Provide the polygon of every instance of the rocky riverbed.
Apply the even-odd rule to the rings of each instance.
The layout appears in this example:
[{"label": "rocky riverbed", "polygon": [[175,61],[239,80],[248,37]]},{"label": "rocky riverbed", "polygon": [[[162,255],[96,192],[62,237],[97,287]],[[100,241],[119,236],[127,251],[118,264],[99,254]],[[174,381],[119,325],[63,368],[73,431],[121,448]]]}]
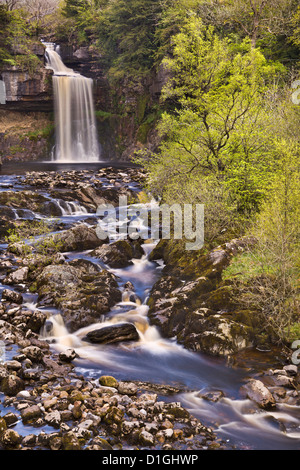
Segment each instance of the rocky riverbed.
[{"label": "rocky riverbed", "polygon": [[[235,355],[253,348],[253,330],[247,321],[237,322],[241,315],[233,316],[238,309],[222,280],[222,271],[235,251],[244,248],[245,240],[234,240],[199,258],[195,275],[179,270],[162,241],[145,256],[145,247],[139,240],[100,240],[97,234],[97,207],[105,202],[117,206],[120,197],[125,195],[131,203],[140,201],[145,175],[140,169],[131,168],[120,170],[110,167],[96,172],[87,170],[52,172],[32,172],[15,178],[12,183],[0,186],[1,224],[0,274],[2,298],[0,309],[1,362],[0,367],[0,446],[4,449],[91,449],[100,450],[137,449],[209,449],[236,448],[235,444],[220,438],[215,420],[204,424],[191,405],[186,407],[179,399],[183,393],[194,394],[197,403],[219,404],[226,399],[226,391],[216,388],[214,380],[200,389],[182,382],[179,368],[177,380],[137,380],[132,369],[132,378],[122,379],[114,373],[101,373],[101,366],[91,375],[81,373],[80,353],[88,348],[100,348],[97,353],[100,361],[112,345],[127,356],[131,344],[137,344],[136,355],[140,354],[140,345],[151,331],[158,340],[148,344],[155,347],[166,339],[174,341],[162,344],[169,349],[176,343],[182,344],[187,351],[186,366],[196,360],[194,355],[205,353],[236,361]],[[284,353],[270,364],[256,370],[244,361],[243,376],[235,397],[253,404],[251,413],[273,413],[273,425],[286,435],[298,431],[299,381],[298,369]],[[54,318],[61,319],[67,341],[61,349],[56,348],[57,339],[53,331]],[[282,422],[275,414],[283,409],[295,408],[295,416]],[[147,281],[148,271],[133,271],[139,263],[149,263],[155,276]],[[293,449],[296,440],[291,438]],[[170,368],[166,365],[166,377]]]}]

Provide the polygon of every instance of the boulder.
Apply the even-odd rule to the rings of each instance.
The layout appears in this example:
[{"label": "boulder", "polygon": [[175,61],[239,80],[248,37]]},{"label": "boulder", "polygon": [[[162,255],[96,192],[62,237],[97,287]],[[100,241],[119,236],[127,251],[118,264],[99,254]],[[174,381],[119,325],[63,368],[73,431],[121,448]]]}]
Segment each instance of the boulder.
[{"label": "boulder", "polygon": [[138,332],[133,324],[129,323],[122,323],[104,327],[91,331],[82,339],[84,340],[93,343],[111,344],[112,343],[132,341],[138,341],[139,337]]},{"label": "boulder", "polygon": [[17,376],[13,375],[9,375],[6,377],[2,379],[0,389],[5,395],[12,396],[16,396],[20,391],[25,389],[25,385],[23,380]]},{"label": "boulder", "polygon": [[59,358],[62,362],[66,362],[68,363],[73,361],[77,356],[76,352],[72,349],[68,349],[59,353]]},{"label": "boulder", "polygon": [[6,448],[10,449],[11,448],[18,448],[22,440],[22,438],[18,433],[18,432],[12,429],[6,429],[1,436],[0,440],[3,447]]},{"label": "boulder", "polygon": [[142,248],[139,243],[135,242],[130,242],[126,240],[119,240],[109,244],[103,245],[96,249],[92,254],[94,256],[101,259],[104,263],[109,265],[112,268],[121,268],[126,267],[132,264],[132,258],[140,258],[143,256],[144,252]]},{"label": "boulder", "polygon": [[36,405],[31,405],[33,406],[29,406],[23,410],[21,410],[21,414],[22,420],[25,424],[26,423],[32,422],[41,417],[42,413],[40,407]]},{"label": "boulder", "polygon": [[29,268],[27,267],[22,267],[12,272],[5,278],[4,283],[5,284],[9,285],[14,284],[18,284],[23,283],[27,280],[29,271]]},{"label": "boulder", "polygon": [[95,228],[87,226],[86,224],[81,224],[76,226],[69,229],[55,234],[54,233],[44,238],[47,243],[47,239],[52,244],[56,245],[60,252],[76,251],[82,251],[91,249],[95,249],[104,243],[104,241],[98,238]]},{"label": "boulder", "polygon": [[99,321],[99,317],[108,313],[112,306],[121,300],[121,293],[118,287],[117,281],[114,275],[105,270],[101,270],[96,264],[86,260],[74,260],[62,265],[50,265],[43,269],[41,273],[37,276],[36,283],[39,296],[38,299],[41,305],[53,305],[61,310],[66,326],[71,332],[95,322]]},{"label": "boulder", "polygon": [[241,387],[241,393],[248,398],[256,403],[260,408],[267,409],[275,409],[276,405],[275,399],[267,387],[259,380],[251,379],[250,381]]},{"label": "boulder", "polygon": [[9,289],[4,289],[2,293],[2,299],[9,302],[18,304],[22,304],[23,302],[23,298],[22,294],[19,293]]}]

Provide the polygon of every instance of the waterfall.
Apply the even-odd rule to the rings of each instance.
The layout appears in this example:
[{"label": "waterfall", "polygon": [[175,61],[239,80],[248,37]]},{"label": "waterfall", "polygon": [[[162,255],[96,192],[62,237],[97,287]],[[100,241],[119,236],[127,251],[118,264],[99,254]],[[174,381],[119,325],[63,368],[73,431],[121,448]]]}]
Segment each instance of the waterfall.
[{"label": "waterfall", "polygon": [[53,157],[55,161],[62,162],[95,162],[99,161],[99,147],[97,136],[92,89],[93,85],[93,80],[82,76],[71,69],[66,67],[53,44],[46,44],[46,54],[47,68],[53,69],[53,82],[55,109],[56,135],[56,143]]}]

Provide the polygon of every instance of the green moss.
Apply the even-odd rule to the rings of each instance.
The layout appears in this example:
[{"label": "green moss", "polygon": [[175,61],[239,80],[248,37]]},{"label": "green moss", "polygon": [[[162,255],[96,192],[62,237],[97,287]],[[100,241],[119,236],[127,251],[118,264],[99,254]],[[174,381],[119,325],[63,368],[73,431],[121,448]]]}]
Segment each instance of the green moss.
[{"label": "green moss", "polygon": [[53,123],[49,123],[47,126],[42,129],[37,129],[39,130],[29,132],[25,134],[21,138],[21,139],[27,137],[29,138],[29,140],[36,142],[40,140],[41,139],[48,139],[53,135],[54,129],[54,125]]},{"label": "green moss", "polygon": [[148,94],[143,94],[145,95],[140,95],[137,102],[137,117],[138,123],[141,123],[143,121],[145,114],[148,102],[149,102],[149,98],[150,98]]},{"label": "green moss", "polygon": [[19,145],[14,145],[16,146],[11,146],[9,150],[9,153],[13,155],[17,154],[18,153],[22,153],[26,151],[27,150],[23,147]]},{"label": "green moss", "polygon": [[103,386],[112,387],[116,388],[118,386],[118,382],[114,377],[110,376],[101,376],[99,379],[99,384]]}]

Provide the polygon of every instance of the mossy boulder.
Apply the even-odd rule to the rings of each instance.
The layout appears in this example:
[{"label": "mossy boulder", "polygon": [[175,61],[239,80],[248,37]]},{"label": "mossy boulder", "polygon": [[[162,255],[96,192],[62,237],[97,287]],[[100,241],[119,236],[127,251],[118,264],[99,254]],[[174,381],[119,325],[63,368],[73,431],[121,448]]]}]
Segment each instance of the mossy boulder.
[{"label": "mossy boulder", "polygon": [[117,388],[118,386],[118,382],[114,377],[110,376],[101,376],[99,379],[99,383],[101,386],[112,387]]},{"label": "mossy boulder", "polygon": [[18,394],[21,391],[25,389],[25,384],[23,380],[19,377],[15,375],[10,375],[2,379],[0,390],[6,395],[10,396],[14,396]]},{"label": "mossy boulder", "polygon": [[103,245],[95,250],[91,255],[101,259],[104,263],[109,265],[112,268],[119,268],[126,267],[133,264],[132,259],[135,258],[140,258],[143,256],[144,252],[140,244],[136,241],[119,240],[109,244]]},{"label": "mossy boulder", "polygon": [[45,305],[53,305],[57,307],[61,310],[66,324],[70,331],[74,331],[82,327],[86,326],[99,320],[100,315],[105,315],[115,303],[121,301],[121,293],[118,287],[117,281],[114,275],[105,270],[101,270],[96,264],[86,260],[75,260],[61,265],[51,265],[46,267],[37,275],[36,284],[39,303]]},{"label": "mossy boulder", "polygon": [[258,318],[253,312],[249,314],[242,310],[239,304],[238,287],[229,280],[222,281],[222,272],[237,251],[245,249],[250,241],[243,239],[236,239],[206,253],[201,249],[197,254],[187,255],[184,260],[181,245],[162,240],[151,255],[152,260],[162,257],[166,265],[163,271],[163,275],[153,286],[148,301],[149,311],[148,315],[150,323],[158,327],[164,337],[174,337],[188,349],[205,352],[216,355],[229,355],[254,344],[258,326]]}]

